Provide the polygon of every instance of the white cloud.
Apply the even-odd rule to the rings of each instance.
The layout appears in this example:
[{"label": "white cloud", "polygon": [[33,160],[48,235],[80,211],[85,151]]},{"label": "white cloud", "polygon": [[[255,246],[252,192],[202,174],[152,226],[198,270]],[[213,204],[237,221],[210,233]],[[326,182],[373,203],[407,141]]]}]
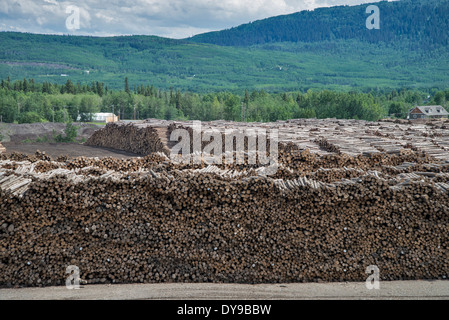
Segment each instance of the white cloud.
[{"label": "white cloud", "polygon": [[[68,33],[103,36],[131,34],[148,34],[176,38],[188,37],[198,33],[228,28],[259,19],[304,10],[310,10],[318,7],[338,5],[354,5],[362,3],[373,2],[373,0],[256,0],[249,1],[239,0],[116,0],[101,1],[89,0],[68,1],[46,0],[1,0],[0,10],[1,30],[17,30],[36,33],[52,33],[57,34]],[[65,21],[69,15],[65,9],[70,5],[74,5],[80,8],[80,30],[70,31],[65,28]],[[12,26],[7,29],[6,25]]]}]

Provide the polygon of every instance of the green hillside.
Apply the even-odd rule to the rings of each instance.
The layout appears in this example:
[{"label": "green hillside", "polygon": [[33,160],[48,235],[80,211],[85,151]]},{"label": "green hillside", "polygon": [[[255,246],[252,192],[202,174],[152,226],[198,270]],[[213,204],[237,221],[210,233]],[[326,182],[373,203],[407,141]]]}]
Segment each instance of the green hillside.
[{"label": "green hillside", "polygon": [[449,46],[449,0],[403,0],[390,2],[385,1],[374,3],[380,10],[380,30],[370,30],[366,28],[366,19],[370,16],[365,12],[369,4],[364,4],[356,6],[340,6],[329,8],[318,8],[313,11],[304,11],[292,14],[274,17],[257,21],[226,30],[201,34],[190,38],[189,41],[229,46],[245,46],[281,42],[292,42],[313,43],[325,41],[346,40],[354,39],[359,41],[371,43],[387,43],[394,46],[405,41],[410,44],[409,49],[414,50],[418,49],[427,50]]},{"label": "green hillside", "polygon": [[[226,90],[240,92],[244,90],[262,89],[273,92],[315,89],[357,90],[393,88],[447,88],[449,83],[448,19],[441,19],[448,16],[449,1],[421,1],[404,1],[380,3],[382,18],[381,30],[369,30],[365,28],[365,6],[327,8],[267,19],[233,29],[211,34],[205,34],[186,40],[174,40],[151,36],[95,37],[63,36],[0,32],[0,78],[23,79],[33,78],[37,81],[64,84],[69,77],[74,83],[104,82],[111,88],[123,88],[123,79],[128,76],[131,87],[135,84],[150,84],[163,89],[174,88],[186,91],[202,92]],[[295,24],[299,16],[300,26],[307,24],[310,28],[298,33]],[[388,17],[398,23],[395,32]],[[408,17],[404,22],[399,23],[403,17]],[[300,38],[291,38],[296,33]],[[266,35],[263,40],[257,35]],[[435,29],[435,25],[439,25],[441,29]],[[205,44],[197,41],[213,42]],[[286,35],[275,36],[280,32]]]}]

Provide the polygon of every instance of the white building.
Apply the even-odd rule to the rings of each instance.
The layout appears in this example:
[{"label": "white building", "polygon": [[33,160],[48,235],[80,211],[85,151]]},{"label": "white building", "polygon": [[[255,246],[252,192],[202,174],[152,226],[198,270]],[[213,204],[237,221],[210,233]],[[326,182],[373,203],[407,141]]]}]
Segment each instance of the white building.
[{"label": "white building", "polygon": [[[93,122],[103,122],[107,123],[112,122],[117,122],[119,119],[119,117],[112,113],[95,113],[91,114],[92,118],[91,118]],[[81,119],[81,115],[79,115],[77,121],[80,121]]]}]

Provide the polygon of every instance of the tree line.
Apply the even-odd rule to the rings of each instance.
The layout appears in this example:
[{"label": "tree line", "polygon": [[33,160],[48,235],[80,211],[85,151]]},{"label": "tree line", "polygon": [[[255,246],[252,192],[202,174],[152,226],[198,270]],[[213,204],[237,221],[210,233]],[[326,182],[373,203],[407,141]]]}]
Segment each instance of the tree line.
[{"label": "tree line", "polygon": [[170,120],[200,120],[204,121],[223,120],[258,122],[269,122],[299,118],[320,118],[361,119],[373,121],[386,117],[406,118],[408,110],[417,105],[436,104],[445,106],[449,100],[449,90],[432,90],[428,92],[404,89],[400,90],[361,92],[345,92],[326,90],[315,91],[270,93],[263,90],[244,90],[241,94],[223,91],[207,93],[182,92],[173,88],[162,90],[150,85],[137,84],[131,85],[126,77],[123,90],[110,90],[104,83],[94,82],[87,84],[73,83],[70,79],[64,84],[59,84],[46,82],[40,83],[30,79],[12,81],[8,78],[0,81],[0,121],[12,123],[92,121],[92,114],[100,112],[114,113],[122,119],[136,119],[156,118]]}]

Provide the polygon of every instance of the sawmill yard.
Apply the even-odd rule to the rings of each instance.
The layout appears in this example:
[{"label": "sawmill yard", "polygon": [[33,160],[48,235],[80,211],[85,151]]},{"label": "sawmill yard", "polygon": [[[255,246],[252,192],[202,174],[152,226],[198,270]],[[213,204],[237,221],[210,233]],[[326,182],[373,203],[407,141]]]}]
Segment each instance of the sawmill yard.
[{"label": "sawmill yard", "polygon": [[192,123],[149,119],[133,123],[115,123],[90,131],[84,144],[27,144],[11,141],[4,144],[7,151],[0,155],[0,287],[63,286],[68,276],[67,267],[75,265],[86,284],[139,283],[202,283],[206,282],[250,284],[363,281],[368,278],[367,267],[374,266],[379,269],[379,280],[446,280],[449,275],[449,121],[410,122],[402,120],[370,122],[360,120],[300,119],[270,123],[202,122],[201,131],[213,129],[223,134],[229,127],[240,131],[257,128],[278,132],[277,170],[269,175],[258,164],[242,163],[176,163],[170,156],[175,143],[169,141],[175,129],[184,129],[192,136]]}]

